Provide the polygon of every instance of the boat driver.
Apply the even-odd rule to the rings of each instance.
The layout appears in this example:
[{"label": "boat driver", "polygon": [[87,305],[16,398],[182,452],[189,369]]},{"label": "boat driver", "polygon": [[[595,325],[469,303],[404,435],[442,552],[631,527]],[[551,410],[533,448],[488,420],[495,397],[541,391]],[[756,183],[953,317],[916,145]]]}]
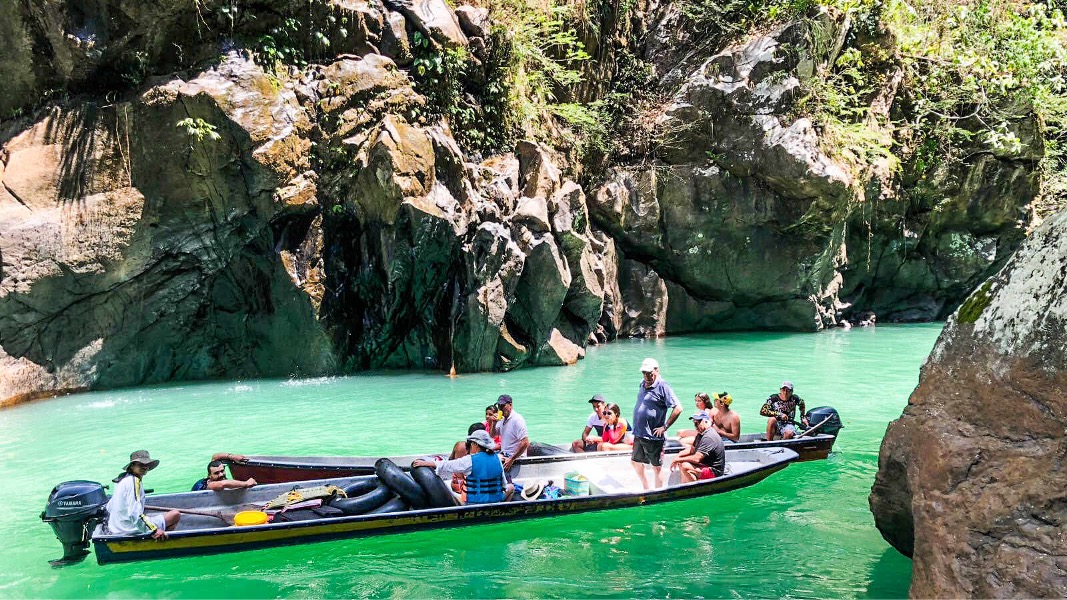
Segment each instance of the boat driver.
[{"label": "boat driver", "polygon": [[180,511],[170,510],[162,514],[154,514],[150,516],[145,514],[145,495],[142,480],[147,473],[158,466],[159,460],[152,460],[147,450],[139,450],[132,453],[123,473],[113,480],[116,484],[113,494],[107,505],[108,518],[107,523],[108,532],[113,535],[149,535],[157,540],[166,538],[166,530],[175,528],[180,520]]},{"label": "boat driver", "polygon": [[796,436],[795,410],[799,407],[802,426],[806,427],[809,425],[806,413],[804,400],[793,393],[794,387],[791,381],[783,381],[778,394],[769,396],[760,410],[760,415],[768,417],[766,436],[767,441],[774,440],[776,435],[784,439],[790,439]]}]

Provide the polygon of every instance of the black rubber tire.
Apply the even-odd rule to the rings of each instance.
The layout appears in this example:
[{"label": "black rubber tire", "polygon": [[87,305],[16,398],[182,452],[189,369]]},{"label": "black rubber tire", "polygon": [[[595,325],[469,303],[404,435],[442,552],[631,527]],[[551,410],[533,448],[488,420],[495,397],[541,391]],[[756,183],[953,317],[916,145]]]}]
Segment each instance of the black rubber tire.
[{"label": "black rubber tire", "polygon": [[381,484],[376,478],[368,477],[359,481],[355,482],[344,488],[344,490],[348,498],[354,498],[368,493],[374,490]]},{"label": "black rubber tire", "polygon": [[331,501],[329,505],[342,511],[348,515],[355,515],[364,514],[382,506],[395,497],[394,491],[387,486],[379,483],[371,492],[352,498],[338,498]]},{"label": "black rubber tire", "polygon": [[532,457],[545,456],[552,456],[572,454],[570,450],[561,448],[553,445],[534,441],[530,443],[526,452],[526,456]]},{"label": "black rubber tire", "polygon": [[373,510],[366,514],[376,514],[396,512],[400,512],[408,510],[408,505],[401,497],[396,497],[391,500],[380,507]]},{"label": "black rubber tire", "polygon": [[430,507],[436,508],[456,506],[458,503],[455,497],[451,492],[448,485],[439,477],[436,474],[434,470],[428,467],[418,467],[411,470],[411,474],[414,480],[418,483],[425,493],[428,499]]},{"label": "black rubber tire", "polygon": [[426,508],[428,504],[428,499],[422,488],[414,479],[388,458],[379,458],[375,464],[375,471],[379,479],[390,488],[411,507],[417,509]]}]

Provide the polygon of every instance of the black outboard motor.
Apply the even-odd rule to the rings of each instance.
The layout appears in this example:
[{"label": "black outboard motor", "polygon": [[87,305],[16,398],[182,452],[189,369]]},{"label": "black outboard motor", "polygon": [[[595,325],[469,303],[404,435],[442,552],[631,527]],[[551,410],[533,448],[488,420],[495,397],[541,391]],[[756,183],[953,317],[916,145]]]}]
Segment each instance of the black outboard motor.
[{"label": "black outboard motor", "polygon": [[64,549],[64,557],[49,562],[56,567],[81,561],[87,555],[91,534],[97,523],[107,518],[105,508],[108,498],[102,485],[95,482],[78,480],[61,483],[52,490],[45,511],[41,513],[41,519],[51,526]]},{"label": "black outboard motor", "polygon": [[809,427],[814,427],[824,421],[827,421],[811,434],[813,435],[822,433],[836,436],[843,427],[843,425],[837,412],[834,408],[826,406],[811,409],[806,415],[809,423]]}]

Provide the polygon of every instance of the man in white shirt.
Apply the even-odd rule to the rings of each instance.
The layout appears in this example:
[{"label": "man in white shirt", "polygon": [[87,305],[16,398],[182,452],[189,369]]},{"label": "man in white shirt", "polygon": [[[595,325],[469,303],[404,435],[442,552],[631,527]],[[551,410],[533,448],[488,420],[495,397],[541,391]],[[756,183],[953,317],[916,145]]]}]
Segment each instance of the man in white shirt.
[{"label": "man in white shirt", "polygon": [[497,403],[504,416],[500,426],[501,436],[501,452],[505,459],[503,466],[505,471],[509,471],[516,459],[525,455],[529,444],[528,433],[526,423],[523,417],[513,409],[513,400],[510,395],[504,394],[498,397]]},{"label": "man in white shirt", "polygon": [[148,450],[138,450],[131,454],[130,461],[126,467],[124,473],[114,480],[116,484],[114,494],[107,504],[108,518],[107,528],[112,535],[150,535],[156,539],[166,538],[166,530],[175,528],[181,518],[178,510],[170,510],[163,514],[145,515],[145,495],[142,482],[144,475],[158,465],[160,461],[151,459]]},{"label": "man in white shirt", "polygon": [[596,451],[599,442],[603,441],[602,437],[605,424],[603,416],[603,412],[606,405],[606,399],[600,394],[596,394],[588,401],[592,406],[594,412],[588,417],[586,426],[579,440],[572,442],[571,448],[572,452],[589,452]]}]

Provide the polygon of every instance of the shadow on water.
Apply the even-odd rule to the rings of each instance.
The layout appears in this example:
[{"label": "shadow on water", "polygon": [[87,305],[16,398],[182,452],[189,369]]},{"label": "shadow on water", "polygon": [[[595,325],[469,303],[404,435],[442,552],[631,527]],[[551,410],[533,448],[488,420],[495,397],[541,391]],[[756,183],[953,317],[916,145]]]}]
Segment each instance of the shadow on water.
[{"label": "shadow on water", "polygon": [[908,597],[910,586],[911,560],[906,557],[893,548],[889,546],[872,566],[866,591],[862,598],[904,598]]}]

